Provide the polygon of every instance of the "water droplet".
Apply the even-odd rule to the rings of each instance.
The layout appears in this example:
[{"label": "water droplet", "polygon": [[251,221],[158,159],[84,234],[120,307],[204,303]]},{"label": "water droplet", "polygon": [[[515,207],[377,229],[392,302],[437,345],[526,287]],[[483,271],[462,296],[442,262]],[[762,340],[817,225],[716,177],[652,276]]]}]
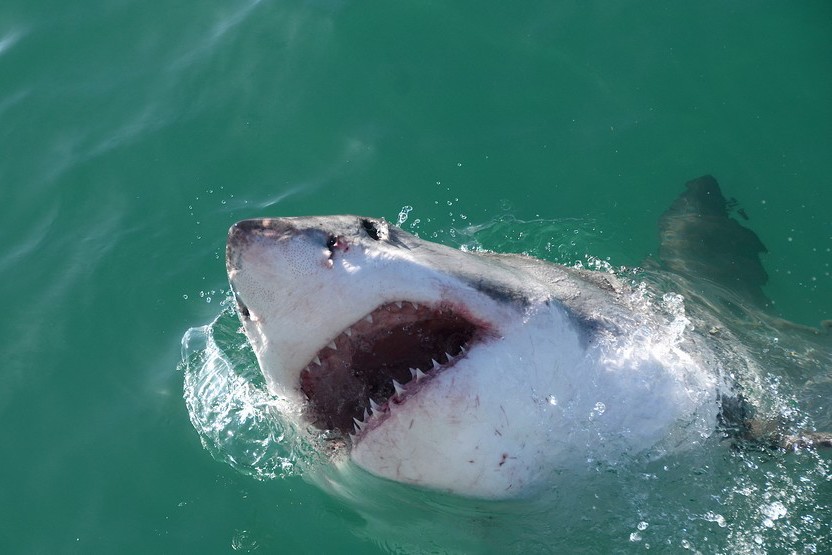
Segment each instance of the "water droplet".
[{"label": "water droplet", "polygon": [[784,504],[776,500],[775,502],[762,506],[761,509],[762,514],[772,521],[776,520],[785,516],[788,512]]},{"label": "water droplet", "polygon": [[398,215],[396,224],[399,228],[406,222],[409,216],[409,213],[413,210],[412,206],[407,205],[402,207]]}]

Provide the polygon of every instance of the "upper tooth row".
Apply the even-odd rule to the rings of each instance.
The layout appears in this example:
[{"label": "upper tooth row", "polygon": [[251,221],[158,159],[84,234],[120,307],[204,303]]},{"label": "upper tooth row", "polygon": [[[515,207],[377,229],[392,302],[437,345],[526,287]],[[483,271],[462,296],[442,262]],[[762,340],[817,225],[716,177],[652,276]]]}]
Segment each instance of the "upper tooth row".
[{"label": "upper tooth row", "polygon": [[[404,302],[402,301],[397,301],[393,303],[397,308],[402,309],[404,306]],[[414,309],[419,309],[420,307],[421,306],[417,303],[412,301],[407,301],[407,303],[411,305]]]},{"label": "upper tooth row", "polygon": [[[322,365],[321,360],[317,354],[311,362],[320,367]],[[333,350],[339,350],[334,340],[327,345],[327,347]],[[435,359],[431,359],[433,371],[441,366]],[[445,354],[448,363],[452,362],[455,358],[455,357],[446,352]],[[417,377],[415,372],[419,372],[422,378],[425,374],[418,370],[410,369],[413,377]],[[461,354],[465,354],[466,350],[463,346],[461,349]],[[347,335],[351,335],[351,331],[348,329]]]},{"label": "upper tooth row", "polygon": [[[353,331],[350,326],[344,330],[343,334],[349,337],[353,336],[352,335]],[[326,346],[333,350],[337,350],[338,348],[334,339]],[[364,319],[368,323],[372,324],[374,320],[372,314],[368,314]],[[399,309],[403,308],[403,301],[398,301],[394,303]],[[409,302],[414,308],[418,309],[419,307],[418,303]],[[316,364],[320,364],[319,360]]]}]

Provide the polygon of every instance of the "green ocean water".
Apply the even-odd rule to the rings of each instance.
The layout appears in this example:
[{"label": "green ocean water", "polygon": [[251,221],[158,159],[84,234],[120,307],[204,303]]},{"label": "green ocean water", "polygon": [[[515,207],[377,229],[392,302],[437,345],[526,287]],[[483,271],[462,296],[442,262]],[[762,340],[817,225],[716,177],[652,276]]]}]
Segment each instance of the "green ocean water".
[{"label": "green ocean water", "polygon": [[[350,212],[396,219],[403,207],[411,207],[406,225],[427,237],[454,244],[457,229],[509,220],[556,222],[550,226],[520,225],[492,237],[492,249],[523,250],[570,264],[589,254],[618,265],[637,265],[657,248],[656,221],[689,179],[711,172],[748,213],[748,223],[767,246],[768,293],[781,316],[809,326],[832,316],[832,8],[828,2],[676,2],[651,5],[629,2],[420,3],[238,0],[168,3],[127,0],[77,3],[10,0],[0,6],[0,274],[5,300],[0,326],[0,413],[4,427],[0,473],[0,550],[4,553],[142,553],[247,551],[297,553],[445,552],[454,546],[443,541],[463,528],[486,539],[460,549],[487,552],[674,552],[698,549],[704,553],[829,552],[832,492],[825,455],[777,459],[697,454],[695,477],[681,460],[643,471],[650,487],[627,481],[627,499],[614,495],[616,479],[588,492],[597,502],[540,509],[532,520],[506,517],[514,508],[436,506],[434,523],[420,504],[423,493],[380,492],[397,501],[388,522],[371,521],[358,507],[296,477],[257,480],[214,458],[202,445],[183,401],[182,337],[189,328],[207,324],[220,314],[227,287],[223,257],[226,230],[238,218]],[[808,379],[831,382],[829,367]],[[407,542],[398,543],[396,528],[410,528]]]}]

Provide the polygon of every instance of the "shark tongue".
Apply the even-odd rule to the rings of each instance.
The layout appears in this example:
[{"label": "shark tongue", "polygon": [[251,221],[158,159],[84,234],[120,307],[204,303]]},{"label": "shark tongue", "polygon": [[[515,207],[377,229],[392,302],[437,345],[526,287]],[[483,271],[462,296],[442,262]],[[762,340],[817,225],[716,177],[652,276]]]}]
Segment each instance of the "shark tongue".
[{"label": "shark tongue", "polygon": [[480,327],[447,306],[433,308],[404,302],[383,305],[345,330],[325,347],[301,373],[300,388],[308,400],[307,415],[312,423],[321,429],[336,430],[346,434],[353,430],[355,420],[362,421],[372,407],[371,400],[378,406],[397,395],[397,388],[417,377],[416,368],[427,374],[439,367],[434,361],[445,361],[462,353],[464,347],[477,338]]}]

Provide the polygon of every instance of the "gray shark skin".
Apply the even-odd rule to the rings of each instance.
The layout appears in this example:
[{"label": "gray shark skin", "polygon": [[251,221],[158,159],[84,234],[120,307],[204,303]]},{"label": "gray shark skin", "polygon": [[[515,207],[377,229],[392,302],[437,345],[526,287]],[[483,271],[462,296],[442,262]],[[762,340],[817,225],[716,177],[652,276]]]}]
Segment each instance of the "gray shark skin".
[{"label": "gray shark skin", "polygon": [[[279,403],[281,412],[302,428],[331,437],[334,465],[352,463],[379,477],[465,496],[495,499],[527,495],[553,482],[558,474],[594,464],[695,448],[720,426],[733,427],[746,437],[777,433],[759,432],[736,389],[734,375],[758,376],[758,363],[708,311],[686,312],[683,298],[673,293],[658,297],[609,273],[570,268],[521,255],[466,252],[426,241],[377,219],[355,216],[249,219],[232,225],[227,239],[227,270],[243,326],[269,388]],[[754,233],[728,217],[727,205],[712,177],[695,179],[661,220],[661,264],[682,284],[703,273],[705,286],[695,290],[699,296],[731,288],[740,297],[763,307],[765,274],[757,254],[765,250]],[[807,434],[789,440],[793,446],[828,441],[828,436]],[[703,250],[715,253],[712,265],[701,263]]]}]

